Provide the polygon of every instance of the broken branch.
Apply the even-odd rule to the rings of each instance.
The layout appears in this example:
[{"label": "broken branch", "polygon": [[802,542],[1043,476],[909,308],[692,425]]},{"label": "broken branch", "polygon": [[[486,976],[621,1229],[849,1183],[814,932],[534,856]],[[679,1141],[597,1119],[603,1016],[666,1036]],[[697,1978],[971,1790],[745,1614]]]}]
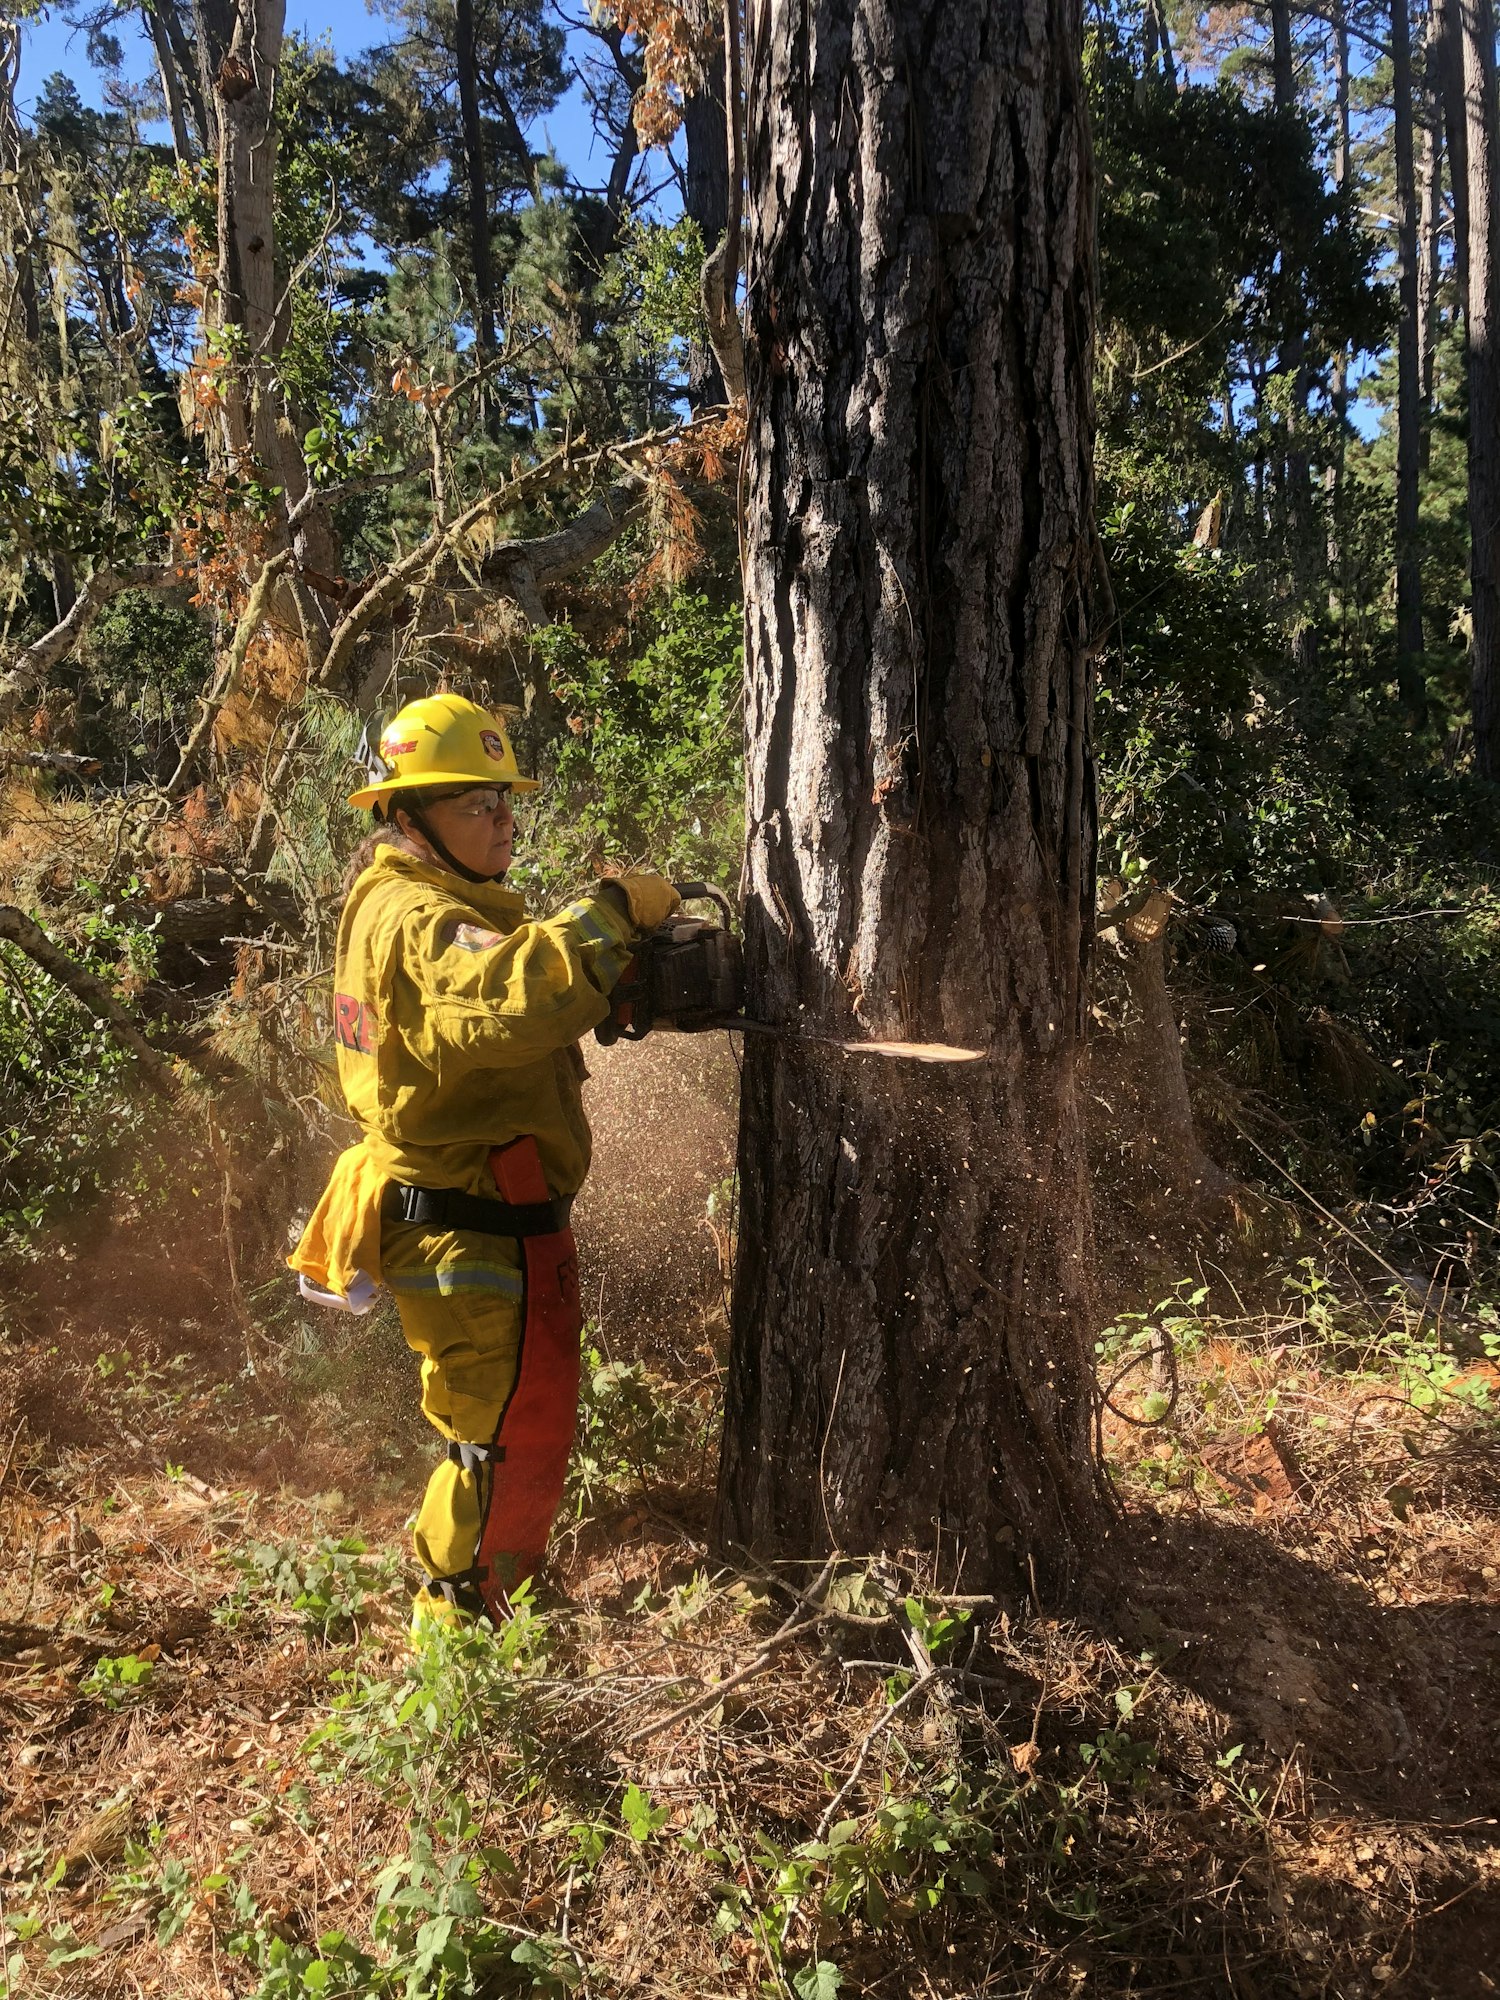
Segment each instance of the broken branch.
[{"label": "broken branch", "polygon": [[51,667],[64,657],[107,604],[125,589],[167,589],[177,581],[172,571],[163,565],[138,565],[122,570],[98,571],[84,583],[68,613],[53,628],[16,654],[9,673],[0,679],[0,702],[16,699],[37,687]]},{"label": "broken branch", "polygon": [[98,1018],[104,1021],[117,1042],[135,1056],[152,1088],[169,1095],[173,1080],[169,1060],[150,1044],[136,1019],[114,997],[105,983],[50,941],[38,925],[16,905],[0,904],[0,939],[14,944],[56,982],[66,988]]},{"label": "broken branch", "polygon": [[271,585],[292,560],[290,547],[267,560],[251,590],[232,640],[225,666],[209,696],[203,697],[200,716],[183,748],[176,771],[165,788],[168,799],[179,798],[187,788],[198,756],[215,720],[239,684],[251,640],[263,620]]}]

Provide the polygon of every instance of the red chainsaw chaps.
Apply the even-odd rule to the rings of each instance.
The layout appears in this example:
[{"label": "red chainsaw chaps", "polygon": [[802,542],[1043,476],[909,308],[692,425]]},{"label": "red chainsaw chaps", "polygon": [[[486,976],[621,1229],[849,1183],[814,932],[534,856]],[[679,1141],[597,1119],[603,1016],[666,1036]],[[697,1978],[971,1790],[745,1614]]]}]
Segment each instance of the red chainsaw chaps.
[{"label": "red chainsaw chaps", "polygon": [[[497,1618],[508,1613],[510,1592],[540,1568],[553,1521],[560,1504],[577,1421],[581,1324],[576,1247],[571,1228],[518,1240],[524,1263],[523,1319],[516,1381],[501,1416],[490,1473],[490,1495],[476,1558],[480,1592],[489,1611]],[[525,1137],[491,1153],[489,1163],[502,1199],[516,1205],[551,1200],[534,1138]]]}]

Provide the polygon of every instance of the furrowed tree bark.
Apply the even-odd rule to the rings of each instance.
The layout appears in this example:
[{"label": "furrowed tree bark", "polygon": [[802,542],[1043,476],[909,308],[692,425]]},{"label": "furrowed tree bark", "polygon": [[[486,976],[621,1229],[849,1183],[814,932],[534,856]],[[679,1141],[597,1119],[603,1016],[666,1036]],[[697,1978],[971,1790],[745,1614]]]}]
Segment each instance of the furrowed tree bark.
[{"label": "furrowed tree bark", "polygon": [[1496,296],[1496,71],[1494,14],[1490,0],[1459,0],[1467,164],[1467,258],[1468,496],[1472,633],[1471,646],[1471,693],[1475,769],[1486,779],[1500,780],[1500,355],[1495,351],[1500,325]]},{"label": "furrowed tree bark", "polygon": [[986,1062],[948,1067],[845,1056],[807,1041],[747,1037],[739,1147],[740,1219],[717,1525],[720,1539],[803,1556],[816,1548],[923,1550],[966,1589],[1065,1589],[1078,1575],[1106,1519],[1093,1453],[1088,1288],[1089,1219],[1078,1089],[1095,851],[1089,612],[1094,272],[1080,0],[786,0],[763,13],[748,55],[750,436],[747,467],[748,1007],[759,1018],[851,1036],[983,1046]]},{"label": "furrowed tree bark", "polygon": [[1398,375],[1397,467],[1395,534],[1397,681],[1401,707],[1412,725],[1423,725],[1427,712],[1422,615],[1419,522],[1422,327],[1420,310],[1409,9],[1408,0],[1390,0],[1399,310],[1397,345]]}]

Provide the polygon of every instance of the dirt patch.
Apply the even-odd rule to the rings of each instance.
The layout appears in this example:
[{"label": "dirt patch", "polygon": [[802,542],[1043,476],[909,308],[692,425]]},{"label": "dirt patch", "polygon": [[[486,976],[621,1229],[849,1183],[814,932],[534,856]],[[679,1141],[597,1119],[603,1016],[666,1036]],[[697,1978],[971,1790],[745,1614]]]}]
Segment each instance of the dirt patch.
[{"label": "dirt patch", "polygon": [[738,1098],[738,1073],[727,1036],[661,1033],[638,1044],[584,1045],[591,1075],[584,1094],[595,1140],[592,1172],[575,1210],[584,1301],[625,1355],[695,1346],[705,1325],[722,1311],[728,1237],[727,1192],[716,1217],[709,1214],[709,1200],[732,1173]]}]

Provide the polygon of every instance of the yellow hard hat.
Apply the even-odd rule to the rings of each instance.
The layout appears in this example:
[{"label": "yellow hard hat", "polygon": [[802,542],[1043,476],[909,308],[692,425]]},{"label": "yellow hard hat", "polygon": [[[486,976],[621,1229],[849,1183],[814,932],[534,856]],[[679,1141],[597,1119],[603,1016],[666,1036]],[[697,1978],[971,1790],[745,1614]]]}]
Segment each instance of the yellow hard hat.
[{"label": "yellow hard hat", "polygon": [[349,805],[359,808],[370,806],[387,795],[430,785],[507,785],[519,793],[539,790],[538,781],[522,777],[505,726],[498,716],[461,696],[447,693],[419,699],[404,706],[385,727],[375,749],[361,745],[371,781],[349,797]]}]

